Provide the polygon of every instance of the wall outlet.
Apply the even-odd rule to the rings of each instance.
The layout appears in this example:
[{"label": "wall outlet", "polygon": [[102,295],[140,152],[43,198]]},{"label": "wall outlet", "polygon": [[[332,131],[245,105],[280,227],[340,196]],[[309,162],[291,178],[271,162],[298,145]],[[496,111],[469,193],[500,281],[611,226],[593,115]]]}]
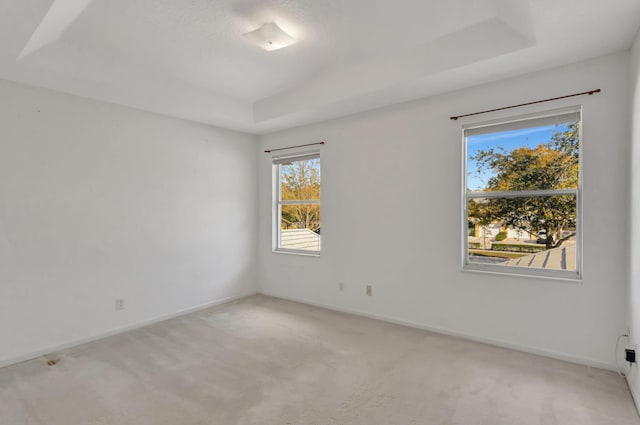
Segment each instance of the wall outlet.
[{"label": "wall outlet", "polygon": [[372,287],[371,285],[367,285],[366,288],[366,295],[368,296],[372,296]]},{"label": "wall outlet", "polygon": [[124,308],[124,299],[116,299],[115,304],[115,310],[118,311],[123,310]]},{"label": "wall outlet", "polygon": [[344,284],[343,282],[339,282],[339,291],[344,291]]},{"label": "wall outlet", "polygon": [[625,349],[625,360],[630,363],[635,363],[636,361],[636,351],[632,349]]}]

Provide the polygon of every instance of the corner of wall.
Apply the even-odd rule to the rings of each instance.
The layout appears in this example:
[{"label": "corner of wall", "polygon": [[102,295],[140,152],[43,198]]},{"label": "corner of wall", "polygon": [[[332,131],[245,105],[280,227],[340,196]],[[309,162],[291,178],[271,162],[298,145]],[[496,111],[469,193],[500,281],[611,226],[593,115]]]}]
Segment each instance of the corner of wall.
[{"label": "corner of wall", "polygon": [[[637,171],[640,166],[640,30],[636,36],[630,51],[629,67],[630,85],[629,111],[630,115],[629,134],[629,156],[631,163],[629,169],[629,189],[630,195],[629,208],[630,212],[628,225],[631,233],[628,244],[628,299],[627,304],[628,310],[629,344],[637,350],[640,337],[640,267],[635,260],[640,250],[640,226],[635,219],[640,216],[640,172]],[[637,366],[632,367],[626,378],[631,394],[640,415],[640,373]]]}]

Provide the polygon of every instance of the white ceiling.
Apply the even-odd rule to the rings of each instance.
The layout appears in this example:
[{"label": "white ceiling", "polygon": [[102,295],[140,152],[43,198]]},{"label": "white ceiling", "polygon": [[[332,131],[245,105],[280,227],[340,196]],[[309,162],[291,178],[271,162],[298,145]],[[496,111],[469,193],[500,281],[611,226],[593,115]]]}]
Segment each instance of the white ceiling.
[{"label": "white ceiling", "polygon": [[[640,24],[640,0],[205,0],[0,0],[0,78],[12,80],[182,118],[254,133],[265,133],[511,76],[592,57],[628,48]],[[283,49],[269,52],[249,43],[242,35],[272,20],[300,42]]]}]

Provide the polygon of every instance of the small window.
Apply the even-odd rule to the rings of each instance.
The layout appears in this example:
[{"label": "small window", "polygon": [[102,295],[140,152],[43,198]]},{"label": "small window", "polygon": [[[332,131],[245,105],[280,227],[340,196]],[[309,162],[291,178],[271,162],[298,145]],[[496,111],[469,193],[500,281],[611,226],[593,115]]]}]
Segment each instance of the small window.
[{"label": "small window", "polygon": [[321,250],[321,234],[320,201],[321,186],[320,155],[317,151],[301,155],[286,157],[277,157],[273,159],[274,177],[275,177],[274,204],[275,209],[274,213],[275,246],[276,251],[293,253],[318,255]]},{"label": "small window", "polygon": [[463,207],[463,261],[465,269],[575,279],[580,279],[581,248],[580,197],[581,192],[580,139],[580,110],[566,111],[527,117],[512,121],[469,127],[464,130],[465,150],[465,180]]}]

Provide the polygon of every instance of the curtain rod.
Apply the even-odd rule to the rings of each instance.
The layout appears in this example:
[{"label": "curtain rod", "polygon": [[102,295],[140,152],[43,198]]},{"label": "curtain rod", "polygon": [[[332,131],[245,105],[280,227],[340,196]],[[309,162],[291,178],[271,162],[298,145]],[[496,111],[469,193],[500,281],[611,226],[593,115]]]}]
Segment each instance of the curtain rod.
[{"label": "curtain rod", "polygon": [[319,142],[293,146],[282,148],[273,149],[269,150],[266,150],[263,152],[267,153],[284,150],[302,147],[317,145],[324,145],[325,143],[326,142],[323,141]]},{"label": "curtain rod", "polygon": [[472,116],[498,111],[514,108],[536,104],[546,102],[558,100],[577,96],[588,95],[592,95],[596,93],[600,93],[601,89],[592,90],[583,92],[551,98],[525,103],[493,109],[478,112],[455,116],[450,117],[451,120],[457,120],[460,118]]}]

